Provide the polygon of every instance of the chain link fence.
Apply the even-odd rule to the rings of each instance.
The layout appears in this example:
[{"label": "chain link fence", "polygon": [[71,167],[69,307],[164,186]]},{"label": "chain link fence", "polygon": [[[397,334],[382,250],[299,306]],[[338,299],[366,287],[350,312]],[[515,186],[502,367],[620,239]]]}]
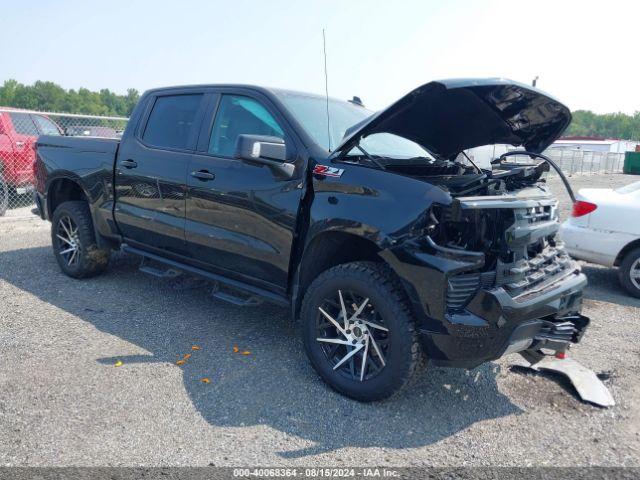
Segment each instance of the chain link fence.
[{"label": "chain link fence", "polygon": [[[603,174],[622,173],[624,161],[624,153],[608,152],[599,152],[579,150],[572,150],[550,149],[544,152],[547,156],[557,164],[567,176],[591,174]],[[556,171],[551,169],[549,173],[550,176],[557,175]]]},{"label": "chain link fence", "polygon": [[120,138],[128,120],[122,117],[95,116],[32,111],[0,107],[0,216],[19,216],[30,215],[34,205],[33,197],[34,181],[35,144],[39,135],[59,135],[89,137]]},{"label": "chain link fence", "polygon": [[[58,135],[92,137],[120,138],[129,119],[121,117],[94,116],[21,110],[0,107],[0,216],[22,216],[31,215],[33,207],[35,144],[39,135]],[[624,160],[624,153],[597,152],[580,150],[571,150],[549,149],[545,153],[560,166],[567,176],[577,175],[611,173],[621,173]],[[530,158],[511,158],[511,160],[529,162]],[[552,168],[548,175],[558,175]]]},{"label": "chain link fence", "polygon": [[[597,174],[611,174],[623,172],[625,152],[605,152],[551,148],[542,152],[558,165],[567,176]],[[489,168],[491,160],[498,157],[505,152],[519,151],[523,149],[511,146],[501,145],[494,148],[481,147],[471,150],[470,156],[482,168]],[[528,155],[515,155],[508,158],[509,162],[529,164],[532,160]],[[551,168],[547,176],[557,176],[555,169]],[[541,160],[533,160],[535,163]]]}]

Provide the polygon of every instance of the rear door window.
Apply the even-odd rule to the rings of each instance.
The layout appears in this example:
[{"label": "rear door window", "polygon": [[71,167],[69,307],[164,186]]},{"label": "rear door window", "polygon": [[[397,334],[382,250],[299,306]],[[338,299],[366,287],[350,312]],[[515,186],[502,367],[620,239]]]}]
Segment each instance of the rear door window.
[{"label": "rear door window", "polygon": [[43,116],[39,115],[33,115],[33,118],[38,128],[43,135],[61,135],[60,131],[56,125],[53,121]]},{"label": "rear door window", "polygon": [[36,136],[40,135],[32,119],[30,114],[21,112],[10,112],[9,115],[11,119],[13,126],[15,132],[21,135]]},{"label": "rear door window", "polygon": [[194,122],[204,94],[184,94],[182,95],[172,95],[157,97],[147,123],[142,139],[147,144],[157,147],[184,149],[188,148],[190,139],[193,132]]},{"label": "rear door window", "polygon": [[226,157],[233,157],[238,136],[242,134],[249,134],[280,137],[284,138],[283,130],[272,115],[261,103],[247,96],[235,95],[223,95],[215,119],[209,145],[208,152],[217,156]]}]

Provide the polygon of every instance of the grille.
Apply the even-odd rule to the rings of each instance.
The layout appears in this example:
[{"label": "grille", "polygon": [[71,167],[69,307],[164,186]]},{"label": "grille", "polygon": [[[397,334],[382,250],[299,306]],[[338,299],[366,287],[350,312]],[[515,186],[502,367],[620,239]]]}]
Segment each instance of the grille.
[{"label": "grille", "polygon": [[520,260],[502,270],[502,274],[498,279],[498,284],[503,284],[506,290],[513,296],[535,287],[540,286],[544,283],[552,281],[555,276],[563,272],[571,263],[570,259],[568,255],[561,246],[556,247],[548,247],[533,258]]},{"label": "grille", "polygon": [[527,223],[532,224],[552,220],[554,217],[554,212],[555,208],[551,205],[544,206],[528,207],[521,215],[523,219],[527,220]]}]

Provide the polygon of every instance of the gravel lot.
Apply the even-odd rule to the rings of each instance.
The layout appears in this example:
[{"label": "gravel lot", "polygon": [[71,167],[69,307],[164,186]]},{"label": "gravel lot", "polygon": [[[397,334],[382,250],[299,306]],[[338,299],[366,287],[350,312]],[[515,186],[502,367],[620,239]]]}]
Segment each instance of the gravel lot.
[{"label": "gravel lot", "polygon": [[[509,370],[509,357],[470,371],[429,368],[411,389],[387,402],[363,405],[336,395],[319,381],[303,354],[298,327],[289,322],[287,310],[270,306],[242,309],[208,297],[208,284],[188,276],[164,281],[138,273],[136,258],[117,253],[107,273],[92,280],[78,281],[62,276],[51,253],[48,222],[5,218],[0,220],[0,352],[4,366],[0,370],[0,465],[77,466],[154,465],[299,465],[348,466],[577,465],[640,466],[640,334],[640,302],[621,293],[614,272],[590,264],[583,267],[591,281],[586,293],[585,311],[594,323],[582,343],[572,350],[572,356],[605,377],[618,405],[607,410],[581,403],[560,378]],[[622,174],[571,178],[575,187],[623,185],[640,179]],[[556,179],[550,183],[566,207],[567,200]],[[174,363],[187,352],[192,355],[181,367]],[[250,355],[233,354],[233,346],[250,351]]]}]

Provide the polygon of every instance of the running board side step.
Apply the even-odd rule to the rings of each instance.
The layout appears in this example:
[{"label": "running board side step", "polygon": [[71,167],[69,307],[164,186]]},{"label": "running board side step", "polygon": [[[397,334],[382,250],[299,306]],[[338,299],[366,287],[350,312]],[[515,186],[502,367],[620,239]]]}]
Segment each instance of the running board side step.
[{"label": "running board side step", "polygon": [[172,268],[168,268],[164,269],[157,268],[149,264],[150,258],[143,256],[139,267],[139,271],[156,277],[165,279],[174,278],[181,275],[182,271]]},{"label": "running board side step", "polygon": [[[141,267],[146,267],[143,271],[153,275],[158,272],[162,275],[171,270],[179,272],[183,271],[195,275],[205,278],[215,283],[214,287],[213,296],[237,305],[256,305],[258,301],[267,300],[272,303],[283,306],[290,307],[290,301],[286,296],[258,287],[186,264],[163,257],[131,246],[127,244],[121,244],[121,250],[125,252],[140,256],[148,261],[152,261],[167,266],[167,270],[163,271],[142,262]],[[220,285],[223,285],[229,289],[242,292],[245,296],[244,297],[232,294],[225,291],[220,291]],[[163,275],[161,278],[172,278]]]},{"label": "running board side step", "polygon": [[220,283],[216,281],[211,293],[214,298],[239,306],[257,306],[263,303],[263,299],[257,295],[249,294],[241,295],[241,290],[234,288],[235,292],[228,289],[226,291],[222,289]]}]

